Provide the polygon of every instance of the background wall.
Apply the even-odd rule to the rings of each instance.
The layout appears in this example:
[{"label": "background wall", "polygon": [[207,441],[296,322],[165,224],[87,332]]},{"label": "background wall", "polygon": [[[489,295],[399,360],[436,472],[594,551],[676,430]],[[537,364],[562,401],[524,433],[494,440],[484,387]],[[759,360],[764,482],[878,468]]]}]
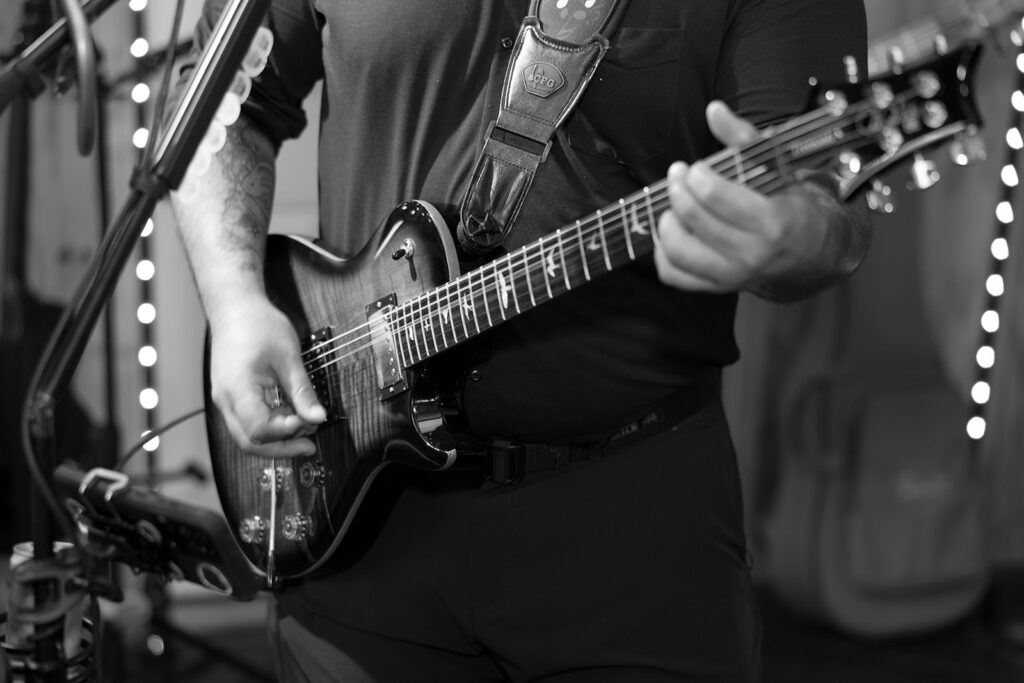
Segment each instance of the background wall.
[{"label": "background wall", "polygon": [[[879,319],[914,328],[898,343],[935,354],[948,381],[966,396],[973,381],[974,357],[989,243],[992,237],[1002,144],[1015,76],[1010,58],[988,48],[978,73],[978,96],[987,124],[984,135],[993,154],[988,163],[962,170],[940,160],[943,183],[928,193],[912,196],[900,191],[901,211],[879,221],[875,248],[856,281],[864,284],[867,306]],[[94,252],[102,226],[97,209],[98,176],[93,161],[79,159],[74,147],[75,91],[59,99],[45,94],[34,103],[33,176],[29,261],[32,287],[45,297],[60,302],[69,300]],[[155,298],[156,386],[161,395],[156,415],[164,423],[202,405],[202,317],[168,210],[161,205],[154,215]],[[1020,451],[1024,441],[1019,416],[1024,375],[1019,353],[1024,336],[1019,297],[1021,274],[1019,259],[1011,259],[995,383],[985,453],[991,471],[992,525],[1002,560],[1024,561],[1024,538],[1016,531],[1024,520],[1024,463]],[[748,298],[742,302],[740,326],[744,360],[729,372],[729,400],[746,480],[752,487],[764,467],[765,406],[772,402],[771,374],[780,329],[796,324],[806,312],[799,307],[776,307]],[[139,284],[129,268],[111,305],[116,317],[115,350],[118,404],[114,420],[126,445],[136,440],[144,427],[137,398],[143,381],[136,355],[141,333],[134,313],[139,303]],[[283,150],[274,222],[274,231],[315,233],[315,141],[311,133]],[[121,206],[136,153],[130,142],[134,113],[123,87],[108,94],[111,205]],[[955,9],[955,0],[867,0],[872,36],[876,38],[906,24]],[[130,15],[120,3],[95,23],[96,40],[104,54],[103,73],[112,82],[134,67],[128,52]],[[204,466],[208,457],[201,421],[194,420],[164,435],[157,455],[160,470],[174,472],[193,460]],[[103,422],[104,364],[99,344],[92,345],[76,375],[76,393],[97,420]],[[158,47],[167,43],[173,2],[159,2],[146,10],[151,42]],[[217,508],[212,486],[177,480],[166,487],[171,494]],[[22,2],[0,0],[0,45],[11,45]],[[184,34],[190,35],[200,0],[187,0]],[[309,103],[311,121],[318,120],[316,96]],[[18,397],[4,396],[5,406]]]}]

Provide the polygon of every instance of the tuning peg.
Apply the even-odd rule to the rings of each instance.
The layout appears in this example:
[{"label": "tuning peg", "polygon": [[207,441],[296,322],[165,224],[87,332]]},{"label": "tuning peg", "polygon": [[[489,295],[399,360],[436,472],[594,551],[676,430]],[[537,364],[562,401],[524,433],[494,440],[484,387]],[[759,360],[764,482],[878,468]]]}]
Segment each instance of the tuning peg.
[{"label": "tuning peg", "polygon": [[950,155],[952,159],[957,165],[964,166],[982,162],[987,159],[987,153],[984,140],[978,132],[974,131],[967,134],[956,137],[950,147]]},{"label": "tuning peg", "polygon": [[884,214],[890,214],[894,212],[896,207],[891,187],[885,184],[880,180],[876,178],[871,183],[870,187],[865,194],[865,198],[869,209],[875,213]]},{"label": "tuning peg", "polygon": [[933,40],[933,48],[936,55],[941,56],[946,55],[949,50],[949,43],[947,37],[943,34],[940,33],[935,36]]},{"label": "tuning peg", "polygon": [[904,52],[901,47],[897,45],[892,45],[887,50],[887,60],[890,71],[895,74],[900,74],[906,62],[906,58]]},{"label": "tuning peg", "polygon": [[929,188],[939,181],[940,175],[936,167],[935,162],[924,158],[920,153],[916,153],[910,169],[910,179],[907,184],[907,188],[911,190],[923,190]]},{"label": "tuning peg", "polygon": [[860,155],[851,151],[847,150],[842,152],[838,156],[836,166],[836,170],[842,178],[850,178],[861,172],[863,165],[863,161]]},{"label": "tuning peg", "polygon": [[844,57],[843,61],[845,68],[847,80],[851,84],[859,82],[859,68],[855,57],[849,55]]}]

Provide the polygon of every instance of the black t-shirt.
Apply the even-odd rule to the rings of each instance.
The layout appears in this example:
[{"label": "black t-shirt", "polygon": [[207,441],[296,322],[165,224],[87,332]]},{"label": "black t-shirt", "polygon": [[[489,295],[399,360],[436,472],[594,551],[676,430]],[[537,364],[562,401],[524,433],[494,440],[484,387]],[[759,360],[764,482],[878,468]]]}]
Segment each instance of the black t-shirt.
[{"label": "black t-shirt", "polygon": [[[269,65],[255,84],[244,111],[279,142],[302,131],[306,123],[300,104],[316,82],[323,79],[319,157],[321,237],[343,253],[356,253],[394,206],[406,199],[424,199],[450,215],[459,205],[488,125],[493,119],[513,40],[530,0],[372,0],[275,0],[268,21],[276,36]],[[514,248],[577,219],[663,176],[672,160],[695,161],[718,149],[704,121],[704,107],[716,98],[761,125],[798,114],[806,102],[810,76],[827,83],[842,81],[844,55],[865,56],[865,21],[863,3],[849,0],[633,0],[606,56],[574,114],[559,131],[549,159],[541,168],[507,247]],[[651,258],[645,258],[504,324],[458,352],[475,369],[462,397],[470,427],[479,433],[541,442],[583,439],[639,416],[707,370],[734,362],[738,354],[732,330],[736,296],[684,293],[659,283]],[[196,37],[205,38],[222,1],[212,0]]]}]

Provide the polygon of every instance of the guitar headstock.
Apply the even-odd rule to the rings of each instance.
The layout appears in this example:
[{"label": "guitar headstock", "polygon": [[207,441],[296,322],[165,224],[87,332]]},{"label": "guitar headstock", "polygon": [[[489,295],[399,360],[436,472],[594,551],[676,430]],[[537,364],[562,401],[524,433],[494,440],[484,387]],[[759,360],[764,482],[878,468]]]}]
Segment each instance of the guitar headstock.
[{"label": "guitar headstock", "polygon": [[[1024,14],[1024,0],[973,0],[957,2],[951,8],[924,16],[912,24],[901,26],[896,30],[873,40],[869,48],[867,58],[867,72],[872,76],[881,74],[891,69],[893,63],[911,63],[926,58],[934,52],[937,45],[949,50],[971,42],[984,42],[992,39],[999,46],[999,34],[1004,26],[1018,22]],[[1011,33],[1020,33],[1019,25]]]},{"label": "guitar headstock", "polygon": [[[974,134],[981,125],[981,119],[972,98],[971,81],[980,45],[968,42],[954,50],[912,64],[895,67],[893,71],[864,81],[821,90],[816,95],[818,108],[787,127],[789,136],[775,130],[775,137],[792,138],[785,149],[796,165],[834,170],[839,174],[841,198],[846,199],[869,183],[879,185],[878,176],[909,156],[916,159],[911,178],[922,188],[937,180],[933,165],[920,155],[924,151],[960,140]],[[871,208],[887,211],[884,196],[869,196],[869,203],[879,204]]]}]

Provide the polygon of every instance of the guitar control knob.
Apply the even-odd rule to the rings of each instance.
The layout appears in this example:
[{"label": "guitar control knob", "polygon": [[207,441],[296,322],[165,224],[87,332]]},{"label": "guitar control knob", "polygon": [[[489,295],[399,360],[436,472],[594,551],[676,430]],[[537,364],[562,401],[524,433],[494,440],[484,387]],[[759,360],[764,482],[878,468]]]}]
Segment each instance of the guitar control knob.
[{"label": "guitar control knob", "polygon": [[327,470],[324,466],[310,462],[306,462],[300,466],[298,479],[301,486],[308,488],[323,488],[327,474]]},{"label": "guitar control knob", "polygon": [[252,516],[242,520],[239,525],[239,537],[244,543],[251,544],[261,543],[265,539],[267,525],[265,520],[258,516]]},{"label": "guitar control knob", "polygon": [[276,488],[278,492],[283,491],[290,490],[291,486],[293,471],[291,467],[285,466],[280,466],[276,467],[267,467],[262,470],[259,475],[258,484],[261,490],[266,491],[270,491],[273,484],[276,482]]},{"label": "guitar control knob", "polygon": [[295,542],[302,542],[315,532],[313,519],[308,515],[299,513],[286,516],[283,521],[282,526],[282,532],[285,539]]}]

